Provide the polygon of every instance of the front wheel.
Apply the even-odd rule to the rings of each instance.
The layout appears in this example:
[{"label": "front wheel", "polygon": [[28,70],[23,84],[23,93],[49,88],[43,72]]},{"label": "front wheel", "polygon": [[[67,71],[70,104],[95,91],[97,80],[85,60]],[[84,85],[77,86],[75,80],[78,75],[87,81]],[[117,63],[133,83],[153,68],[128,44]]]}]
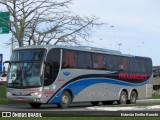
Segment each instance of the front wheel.
[{"label": "front wheel", "polygon": [[29,103],[29,105],[33,108],[39,108],[41,105],[41,103]]},{"label": "front wheel", "polygon": [[61,97],[60,103],[56,104],[59,106],[57,107],[64,108],[68,108],[71,102],[71,96],[69,92],[68,91],[64,91]]}]

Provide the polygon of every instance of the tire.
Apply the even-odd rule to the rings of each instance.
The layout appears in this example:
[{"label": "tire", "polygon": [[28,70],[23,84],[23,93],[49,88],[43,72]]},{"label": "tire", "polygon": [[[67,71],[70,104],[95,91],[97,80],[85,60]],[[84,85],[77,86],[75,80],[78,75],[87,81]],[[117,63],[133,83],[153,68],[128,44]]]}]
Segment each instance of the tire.
[{"label": "tire", "polygon": [[120,95],[120,97],[118,101],[116,102],[119,104],[126,104],[127,102],[128,97],[127,93],[128,92],[122,91]]},{"label": "tire", "polygon": [[133,90],[130,95],[130,100],[128,100],[128,104],[135,104],[138,97],[137,92]]},{"label": "tire", "polygon": [[102,104],[105,105],[111,105],[115,102],[113,101],[102,101]]},{"label": "tire", "polygon": [[90,103],[94,106],[97,106],[99,103],[99,101],[94,101]]},{"label": "tire", "polygon": [[61,97],[60,102],[60,103],[56,104],[59,106],[57,107],[64,108],[68,108],[71,102],[71,96],[69,92],[68,91],[64,91]]},{"label": "tire", "polygon": [[29,105],[33,108],[39,108],[41,105],[41,103],[29,103]]}]

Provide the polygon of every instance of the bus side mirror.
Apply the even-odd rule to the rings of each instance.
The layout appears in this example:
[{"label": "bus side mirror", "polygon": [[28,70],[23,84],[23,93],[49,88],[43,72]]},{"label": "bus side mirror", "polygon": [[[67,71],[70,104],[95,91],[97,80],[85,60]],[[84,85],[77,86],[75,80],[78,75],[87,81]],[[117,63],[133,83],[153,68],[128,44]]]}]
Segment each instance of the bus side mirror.
[{"label": "bus side mirror", "polygon": [[4,62],[3,63],[3,67],[4,65],[4,64],[9,63],[10,66],[11,62],[10,61],[6,61]]},{"label": "bus side mirror", "polygon": [[123,71],[123,65],[119,65],[119,71]]}]

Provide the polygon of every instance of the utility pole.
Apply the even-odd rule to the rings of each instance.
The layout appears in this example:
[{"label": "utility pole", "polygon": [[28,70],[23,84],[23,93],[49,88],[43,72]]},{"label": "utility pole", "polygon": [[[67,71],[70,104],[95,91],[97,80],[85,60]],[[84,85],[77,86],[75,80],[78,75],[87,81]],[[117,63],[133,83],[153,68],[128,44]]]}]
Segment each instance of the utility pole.
[{"label": "utility pole", "polygon": [[119,47],[119,52],[120,50],[120,46],[123,44],[121,43],[117,43]]}]

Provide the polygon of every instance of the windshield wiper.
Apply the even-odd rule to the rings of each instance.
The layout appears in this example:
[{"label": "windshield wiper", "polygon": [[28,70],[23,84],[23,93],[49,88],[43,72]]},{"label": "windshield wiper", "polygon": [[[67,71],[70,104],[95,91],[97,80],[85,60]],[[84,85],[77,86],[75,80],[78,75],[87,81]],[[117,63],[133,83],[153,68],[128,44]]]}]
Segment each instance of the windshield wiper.
[{"label": "windshield wiper", "polygon": [[33,63],[32,61],[31,64],[29,68],[28,67],[28,71],[27,69],[25,70],[24,67],[23,68],[25,71],[24,74],[25,74],[32,69]]}]

